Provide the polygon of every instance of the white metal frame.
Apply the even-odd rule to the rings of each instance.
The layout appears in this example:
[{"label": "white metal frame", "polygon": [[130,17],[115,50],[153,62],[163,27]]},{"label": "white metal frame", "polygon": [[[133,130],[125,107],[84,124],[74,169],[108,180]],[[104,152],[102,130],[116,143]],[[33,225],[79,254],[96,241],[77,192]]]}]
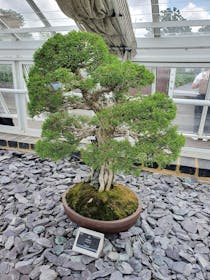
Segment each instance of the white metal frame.
[{"label": "white metal frame", "polygon": [[152,22],[137,22],[133,23],[133,28],[137,29],[140,28],[149,28],[168,27],[174,27],[191,26],[201,26],[210,25],[210,20],[208,19],[204,20],[194,20],[176,21],[170,21]]},{"label": "white metal frame", "polygon": [[4,111],[4,112],[6,115],[7,116],[11,115],[10,114],[10,112],[6,102],[5,101],[5,100],[1,91],[1,88],[0,90],[0,105]]},{"label": "white metal frame", "polygon": [[172,68],[171,67],[170,72],[169,86],[168,95],[172,98],[173,96],[174,89],[176,74],[176,68]]},{"label": "white metal frame", "polygon": [[[188,105],[194,105],[194,106],[198,105],[203,106],[198,132],[197,134],[192,133],[194,134],[193,135],[189,134],[185,134],[186,136],[190,136],[197,137],[201,139],[203,138],[204,127],[205,125],[208,109],[209,106],[210,108],[210,80],[209,78],[208,85],[205,100],[187,99],[174,98],[174,94],[177,93],[181,94],[185,94],[189,97],[195,97],[196,95],[194,91],[190,91],[174,90],[175,81],[176,75],[176,68],[172,68],[171,67],[170,72],[169,89],[168,94],[173,100],[175,104]],[[205,139],[210,139],[210,135],[205,135]]]},{"label": "white metal frame", "polygon": [[18,34],[25,33],[45,32],[59,32],[66,31],[68,32],[74,30],[78,30],[78,27],[76,25],[73,25],[69,26],[60,26],[38,27],[34,27],[26,28],[28,27],[18,28],[14,28],[6,29],[4,30],[0,29],[0,34],[9,34],[14,33]]},{"label": "white metal frame", "polygon": [[13,82],[13,89],[4,88],[0,88],[0,92],[2,97],[2,94],[12,94],[14,97],[16,106],[17,114],[11,114],[3,97],[3,99],[4,100],[1,100],[5,110],[5,114],[1,114],[3,118],[4,117],[8,117],[15,118],[17,117],[18,122],[18,126],[10,127],[2,125],[0,125],[0,132],[26,135],[35,136],[40,136],[41,130],[39,129],[30,129],[27,124],[28,120],[27,110],[28,94],[25,83],[23,73],[23,65],[26,64],[31,64],[34,62],[30,61],[10,61],[6,60],[8,61],[0,61],[0,64],[6,64],[11,65],[12,70]]},{"label": "white metal frame", "polygon": [[[137,38],[137,55],[133,60],[151,68],[155,76],[155,80],[152,86],[152,93],[154,93],[156,89],[156,73],[157,67],[171,67],[169,87],[169,96],[173,97],[176,67],[210,67],[210,36],[202,35],[200,36],[181,36],[181,39],[176,37]],[[23,64],[31,64],[34,52],[38,48],[42,45],[44,41],[14,41],[12,42],[1,42],[0,49],[0,63],[4,64],[8,63],[12,64],[14,84],[14,89],[11,93],[15,94],[16,105],[19,124],[19,133],[27,133],[28,129],[27,124],[27,113],[26,109],[27,99],[27,94],[25,87],[22,70]],[[158,28],[168,26],[191,26],[210,25],[210,20],[201,20],[197,21],[165,22],[150,22],[134,23],[133,28],[147,28],[145,27]],[[68,31],[78,29],[77,26],[56,26],[52,27],[27,28],[15,29],[17,28],[0,30],[0,34],[9,34],[30,32],[49,32]],[[199,133],[199,137],[202,137],[202,127],[204,123],[208,106],[210,106],[210,100],[204,100],[182,99],[172,98],[176,104],[197,105],[202,105],[204,106]]]},{"label": "white metal frame", "polygon": [[[26,100],[27,92],[26,90],[20,93],[24,93],[22,94],[17,94],[17,92],[16,90],[15,99],[16,104],[18,119],[18,124],[21,131],[25,132],[27,127],[27,104]],[[13,76],[14,88],[17,89],[24,89],[25,86],[24,81],[23,75],[22,66],[21,62],[17,61],[13,62]]]},{"label": "white metal frame", "polygon": [[48,20],[36,4],[33,0],[26,0],[26,1],[35,13],[39,18],[44,25],[44,26],[49,27],[51,27],[51,25]]},{"label": "white metal frame", "polygon": [[[210,20],[187,20],[185,21],[172,21],[152,22],[138,22],[132,23],[132,25],[134,29],[150,28],[173,27],[192,26],[201,26],[210,25]],[[50,26],[40,27],[20,28],[11,28],[3,30],[1,28],[0,33],[1,34],[22,33],[45,32],[49,32],[56,31],[54,32],[65,31],[70,31],[73,29],[77,29],[79,28],[75,25],[67,25],[63,26]],[[200,36],[202,34],[199,34],[199,38]]]},{"label": "white metal frame", "polygon": [[[15,38],[15,40],[20,40],[20,38],[16,33],[12,33],[10,32],[8,33],[12,35],[11,36]],[[9,26],[3,21],[4,20],[0,18],[0,21],[3,26],[8,30],[9,30]]]},{"label": "white metal frame", "polygon": [[198,137],[202,137],[203,132],[204,128],[207,115],[208,110],[208,106],[210,106],[207,102],[210,102],[210,78],[208,82],[206,97],[205,98],[205,103],[203,108],[201,117],[200,124],[198,132]]}]

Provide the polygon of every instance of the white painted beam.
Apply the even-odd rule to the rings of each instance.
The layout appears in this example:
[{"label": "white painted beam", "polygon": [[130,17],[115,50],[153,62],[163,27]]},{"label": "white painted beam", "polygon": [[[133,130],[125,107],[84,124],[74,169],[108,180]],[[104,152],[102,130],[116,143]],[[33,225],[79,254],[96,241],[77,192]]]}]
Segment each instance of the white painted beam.
[{"label": "white painted beam", "polygon": [[[210,20],[188,20],[184,21],[173,21],[153,22],[142,22],[132,23],[133,28],[146,28],[171,27],[192,26],[201,26],[210,25]],[[31,28],[33,27],[27,28],[10,28],[7,30],[0,30],[0,34],[16,33],[20,33],[47,32],[51,32],[56,31],[54,32],[65,31],[78,30],[78,27],[75,25],[71,25],[69,26],[59,26],[41,27],[37,27]]]},{"label": "white painted beam", "polygon": [[[18,119],[18,123],[19,129],[25,132],[27,128],[27,109],[26,94],[15,94],[15,99],[17,114]],[[13,74],[13,79],[14,87],[19,89],[22,90],[24,84],[23,79],[24,81],[22,67],[21,62],[15,61],[12,66]]]},{"label": "white painted beam", "polygon": [[206,106],[210,106],[210,100],[205,100],[189,99],[173,98],[173,100],[175,104],[190,105]]},{"label": "white painted beam", "polygon": [[[46,17],[39,8],[33,0],[26,0],[29,5],[35,13],[38,16],[40,20],[44,25],[44,26],[49,27],[51,27],[51,25],[47,18]],[[54,34],[57,32],[53,31],[50,33]]]},{"label": "white painted beam", "polygon": [[153,22],[137,22],[132,24],[133,26],[133,28],[149,28],[168,27],[174,27],[191,26],[203,26],[210,25],[210,20],[186,20],[182,21],[171,21]]},{"label": "white painted beam", "polygon": [[22,28],[18,28],[2,29],[0,30],[0,34],[4,34],[17,33],[17,34],[24,33],[44,32],[54,32],[52,31],[58,32],[67,31],[78,30],[78,27],[75,25],[71,25],[73,26],[60,26],[42,27],[38,27]]},{"label": "white painted beam", "polygon": [[[158,64],[168,64],[174,63],[173,67],[179,63],[190,63],[196,67],[202,67],[205,65],[210,64],[210,36],[190,37],[183,37],[185,36],[179,38],[179,39],[171,37],[167,38],[137,38],[138,47],[137,50],[137,55],[133,59],[133,61],[158,66]],[[23,60],[32,61],[34,52],[45,42],[43,41],[37,41],[1,42],[0,47],[0,61],[19,60],[19,61]]]},{"label": "white painted beam", "polygon": [[[10,30],[9,26],[5,23],[7,22],[4,22],[2,18],[0,18],[0,21],[2,25],[3,25],[5,29],[2,30]],[[13,33],[10,32],[11,36],[15,38],[15,40],[20,40],[20,38],[17,34]]]},{"label": "white painted beam", "polygon": [[0,88],[0,90],[2,93],[15,94],[26,94],[27,92],[27,90],[25,89],[16,89],[12,88],[14,89],[4,88]]},{"label": "white painted beam", "polygon": [[167,48],[176,49],[192,49],[197,48],[201,49],[210,48],[210,36],[188,36],[180,35],[179,37],[173,36],[174,37],[148,38],[137,38],[137,45],[138,49],[169,49]]},{"label": "white painted beam", "polygon": [[168,95],[169,97],[173,97],[175,83],[176,75],[176,68],[171,68],[170,71],[169,87],[168,91]]},{"label": "white painted beam", "polygon": [[133,59],[133,61],[141,63],[146,63],[149,65],[155,65],[163,63],[170,63],[169,65],[173,66],[172,65],[171,63],[180,63],[185,64],[185,68],[187,63],[193,63],[198,66],[196,67],[201,67],[201,63],[208,64],[209,64],[210,60],[210,49],[208,48],[209,49],[204,49],[203,48],[202,53],[200,49],[139,49],[137,50],[137,54]]}]

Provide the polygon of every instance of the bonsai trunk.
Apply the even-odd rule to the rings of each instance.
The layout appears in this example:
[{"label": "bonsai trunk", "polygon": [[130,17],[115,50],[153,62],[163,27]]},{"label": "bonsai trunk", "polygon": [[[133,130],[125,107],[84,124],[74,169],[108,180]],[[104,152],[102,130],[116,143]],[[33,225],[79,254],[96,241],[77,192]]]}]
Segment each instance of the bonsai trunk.
[{"label": "bonsai trunk", "polygon": [[104,165],[103,165],[98,169],[94,170],[91,179],[91,185],[95,186],[97,187],[99,192],[105,191],[109,191],[112,185],[114,177],[113,171],[108,168]]},{"label": "bonsai trunk", "polygon": [[[105,191],[109,191],[113,182],[114,176],[113,171],[109,168],[110,162],[106,161],[108,162],[104,162],[102,166],[94,170],[93,171],[90,184],[98,188],[99,193],[100,192]],[[101,121],[101,127],[98,128],[96,135],[96,141],[98,146],[103,145],[110,136],[111,133],[113,132],[105,129],[103,129],[103,124]]]}]

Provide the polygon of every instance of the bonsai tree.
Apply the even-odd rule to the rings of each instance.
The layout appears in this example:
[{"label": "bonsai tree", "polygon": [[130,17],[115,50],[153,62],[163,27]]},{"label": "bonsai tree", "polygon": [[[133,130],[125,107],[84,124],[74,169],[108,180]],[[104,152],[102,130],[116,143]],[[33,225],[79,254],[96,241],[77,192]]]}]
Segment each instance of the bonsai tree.
[{"label": "bonsai tree", "polygon": [[[66,35],[56,34],[46,42],[34,55],[34,65],[29,74],[28,87],[30,99],[29,108],[31,116],[37,115],[46,112],[48,117],[43,124],[41,138],[36,144],[35,150],[43,158],[50,158],[54,160],[62,159],[71,155],[73,151],[80,149],[82,160],[91,167],[92,171],[90,175],[89,184],[100,192],[108,191],[113,188],[114,174],[118,172],[137,174],[140,170],[140,166],[147,166],[155,162],[162,167],[176,159],[184,142],[184,138],[177,133],[177,128],[170,123],[175,118],[176,108],[171,99],[165,94],[159,93],[149,96],[144,96],[140,94],[142,88],[152,83],[154,76],[144,66],[128,61],[121,61],[116,57],[110,54],[107,46],[100,36],[83,32],[71,32]],[[95,112],[92,117],[74,115],[70,109],[87,109]],[[80,144],[81,140],[91,136],[91,142],[81,149]],[[139,94],[133,96],[129,95],[129,88],[138,88]],[[86,195],[86,201],[90,198]]]}]

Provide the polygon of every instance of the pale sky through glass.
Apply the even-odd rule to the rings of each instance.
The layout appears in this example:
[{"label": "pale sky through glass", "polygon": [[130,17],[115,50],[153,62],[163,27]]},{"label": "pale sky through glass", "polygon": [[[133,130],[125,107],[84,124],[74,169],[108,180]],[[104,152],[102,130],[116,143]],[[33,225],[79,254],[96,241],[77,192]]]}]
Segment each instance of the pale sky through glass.
[{"label": "pale sky through glass", "polygon": [[[180,9],[182,15],[186,20],[210,19],[210,0],[190,0],[192,1],[184,0],[159,0],[160,11],[167,8],[171,8],[175,7]],[[75,23],[72,20],[66,17],[60,10],[55,0],[33,0],[53,26],[64,25],[71,25]],[[11,9],[16,11],[20,13],[24,16],[25,22],[24,27],[29,27],[44,26],[39,19],[34,13],[26,1],[22,0],[0,0],[0,8],[5,9]],[[151,0],[128,0],[130,10],[133,23],[134,22],[141,22],[152,21],[151,8]]]},{"label": "pale sky through glass", "polygon": [[[195,7],[200,8],[201,8],[205,10],[209,10],[210,8],[210,1],[208,0],[194,0],[190,1],[186,0],[168,0],[168,1],[166,0],[168,2],[168,6],[171,7],[175,6],[176,7],[180,9],[187,8],[185,7],[190,7],[192,3]],[[161,2],[166,1],[164,0],[160,0],[160,2],[163,1]]]},{"label": "pale sky through glass", "polygon": [[[164,10],[167,8],[171,8],[175,7],[179,9],[180,10],[183,17],[189,20],[210,19],[210,0],[194,0],[190,1],[186,0],[159,0],[159,4],[160,10]],[[132,17],[133,22],[138,22],[151,21],[151,7],[150,5],[151,1],[149,0],[128,0],[129,5]]]},{"label": "pale sky through glass", "polygon": [[[75,25],[74,21],[63,14],[59,8],[55,0],[34,0],[35,3],[48,20],[52,26],[60,26],[71,25]],[[43,26],[43,24],[25,0],[0,0],[0,8],[7,10],[11,9],[23,15],[24,19],[24,27],[34,27]]]}]

